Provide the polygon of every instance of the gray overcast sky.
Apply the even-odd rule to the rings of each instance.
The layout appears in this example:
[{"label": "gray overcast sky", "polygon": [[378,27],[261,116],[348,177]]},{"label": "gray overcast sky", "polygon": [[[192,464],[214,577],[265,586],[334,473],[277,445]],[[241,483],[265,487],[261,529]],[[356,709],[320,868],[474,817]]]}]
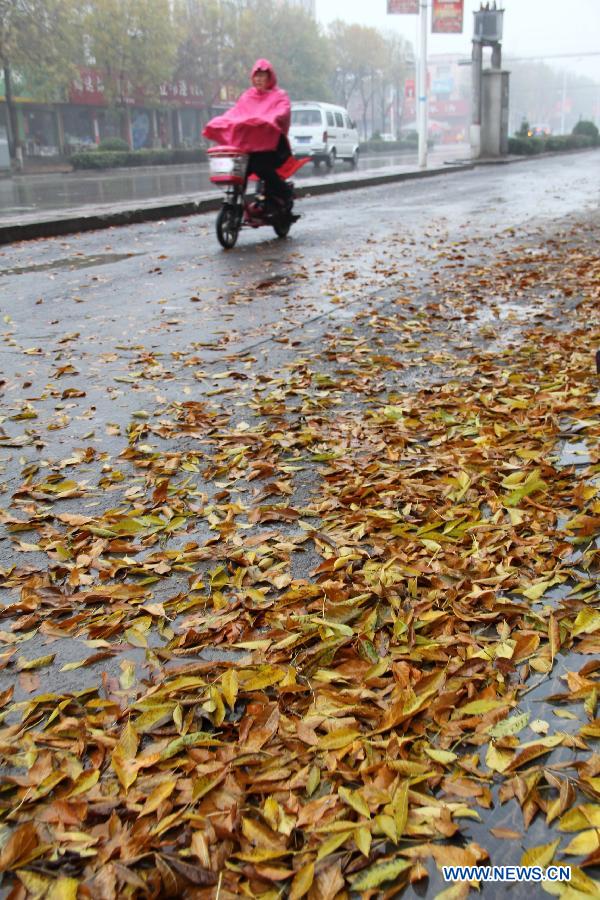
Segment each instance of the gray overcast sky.
[{"label": "gray overcast sky", "polygon": [[[600,52],[600,0],[504,0],[504,52],[517,56],[592,51]],[[316,0],[317,18],[325,25],[337,18],[351,22],[397,31],[415,43],[417,23],[417,16],[387,15],[387,0]],[[472,11],[479,8],[480,0],[465,0],[464,30],[462,35],[428,35],[428,53],[458,53],[469,57],[473,23]],[[600,56],[580,60],[570,59],[547,60],[548,64],[558,68],[567,68],[578,73],[600,80]]]}]

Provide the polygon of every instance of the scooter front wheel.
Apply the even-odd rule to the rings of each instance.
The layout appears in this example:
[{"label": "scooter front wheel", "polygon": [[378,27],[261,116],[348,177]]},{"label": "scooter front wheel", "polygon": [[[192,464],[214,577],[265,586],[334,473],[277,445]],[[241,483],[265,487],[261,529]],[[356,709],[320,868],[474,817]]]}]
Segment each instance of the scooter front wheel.
[{"label": "scooter front wheel", "polygon": [[273,227],[276,234],[279,238],[285,238],[289,232],[292,222],[290,215],[286,213],[282,215],[273,221]]},{"label": "scooter front wheel", "polygon": [[228,204],[224,204],[218,214],[216,222],[216,232],[219,242],[224,249],[231,249],[235,246],[239,233],[241,225],[241,217],[236,206]]}]

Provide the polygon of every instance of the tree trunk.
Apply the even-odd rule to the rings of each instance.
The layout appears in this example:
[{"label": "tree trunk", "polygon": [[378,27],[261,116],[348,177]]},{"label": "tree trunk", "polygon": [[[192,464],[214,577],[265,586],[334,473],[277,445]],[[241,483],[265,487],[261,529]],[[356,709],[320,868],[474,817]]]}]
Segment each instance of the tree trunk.
[{"label": "tree trunk", "polygon": [[10,65],[5,64],[3,68],[5,91],[5,98],[8,116],[7,117],[8,132],[9,152],[13,160],[17,155],[17,149],[20,145],[17,118],[17,112],[13,97],[12,82],[12,75]]}]

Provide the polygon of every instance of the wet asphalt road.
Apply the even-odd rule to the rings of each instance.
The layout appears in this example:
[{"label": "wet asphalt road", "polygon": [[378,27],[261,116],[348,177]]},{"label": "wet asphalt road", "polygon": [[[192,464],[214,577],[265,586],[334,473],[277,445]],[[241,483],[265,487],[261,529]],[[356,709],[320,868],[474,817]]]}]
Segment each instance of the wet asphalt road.
[{"label": "wet asphalt road", "polygon": [[[194,165],[159,166],[136,169],[118,169],[103,171],[83,171],[17,176],[10,178],[0,178],[0,220],[30,215],[36,211],[58,211],[90,205],[133,203],[175,196],[193,198],[200,193],[217,196],[216,190],[210,183],[207,162]],[[408,169],[417,167],[416,151],[405,153],[372,153],[361,158],[359,173],[378,172],[389,169]],[[350,177],[351,169],[347,162],[339,159],[331,172],[322,164],[316,169],[312,163],[306,164],[294,177],[299,183],[308,184],[315,180],[334,181]],[[466,144],[433,147],[428,153],[429,167],[442,166],[446,161],[469,158],[471,152]]]},{"label": "wet asphalt road", "polygon": [[[0,249],[0,380],[4,393],[0,426],[0,506],[6,506],[29,464],[64,465],[75,450],[90,446],[114,460],[126,442],[126,427],[133,418],[171,401],[217,396],[222,405],[231,391],[233,413],[244,416],[244,373],[252,369],[285,376],[285,365],[300,354],[308,357],[324,332],[343,329],[356,314],[403,292],[418,295],[433,288],[432,275],[441,245],[460,241],[465,266],[489,265],[497,248],[543,240],[560,222],[598,212],[600,196],[599,153],[589,152],[302,200],[297,205],[303,216],[288,240],[280,241],[267,229],[242,232],[237,248],[225,254],[214,237],[214,214],[8,246]],[[58,661],[44,683],[46,690],[79,690],[98,681],[102,670],[118,672],[119,656],[87,668],[59,674],[59,665],[86,656],[81,642],[60,640],[51,645]],[[82,499],[64,501],[64,512],[95,513],[117,505],[116,494],[93,491]],[[46,556],[36,552],[17,553],[3,529],[0,533],[0,565],[44,566]],[[28,643],[27,656],[49,653],[41,636]],[[38,419],[11,419],[29,405],[37,410]],[[96,485],[102,461],[89,466],[89,484]],[[127,659],[141,659],[143,652],[128,647]],[[417,368],[411,375],[415,382],[428,375]],[[223,375],[236,371],[235,386]],[[178,589],[172,582],[166,588],[171,595]]]},{"label": "wet asphalt road", "polygon": [[[309,355],[323,333],[344,328],[358,314],[401,293],[416,296],[433,288],[431,267],[444,243],[460,242],[465,266],[491,264],[497,247],[541,239],[566,217],[599,210],[598,153],[588,153],[480,170],[298,201],[303,217],[286,240],[278,240],[269,229],[244,230],[234,251],[222,252],[214,234],[214,214],[11,245],[0,249],[0,383],[3,393],[0,439],[0,505],[16,489],[28,464],[59,465],[77,449],[90,446],[111,456],[120,452],[131,417],[173,401],[217,396],[222,404],[230,391],[243,416],[244,377],[250,369],[285,374],[285,365],[301,354]],[[117,499],[92,492],[89,498],[64,502],[67,512],[111,507]],[[0,531],[0,566],[23,562],[6,534]],[[45,555],[28,552],[26,563],[45,566]],[[82,651],[67,644],[60,651],[68,660]],[[39,418],[15,418],[32,406]],[[415,380],[425,377],[418,367],[407,375]],[[235,369],[235,390],[225,373]],[[77,679],[95,677],[89,669]],[[90,466],[90,483],[99,474]],[[511,298],[499,298],[509,310]]]}]

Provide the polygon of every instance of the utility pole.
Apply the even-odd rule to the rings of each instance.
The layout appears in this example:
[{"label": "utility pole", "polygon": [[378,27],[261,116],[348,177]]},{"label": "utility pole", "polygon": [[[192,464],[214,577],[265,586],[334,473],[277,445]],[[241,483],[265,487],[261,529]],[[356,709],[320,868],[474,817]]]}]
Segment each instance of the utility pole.
[{"label": "utility pole", "polygon": [[560,133],[565,135],[566,117],[566,98],[567,76],[567,70],[563,68],[562,86],[561,109],[561,118]]},{"label": "utility pole", "polygon": [[418,126],[418,159],[419,167],[423,169],[427,168],[427,141],[428,133],[427,96],[427,41],[428,19],[429,0],[420,0],[419,15],[419,30],[420,34],[419,45],[419,60],[417,84],[418,90],[417,122]]}]

